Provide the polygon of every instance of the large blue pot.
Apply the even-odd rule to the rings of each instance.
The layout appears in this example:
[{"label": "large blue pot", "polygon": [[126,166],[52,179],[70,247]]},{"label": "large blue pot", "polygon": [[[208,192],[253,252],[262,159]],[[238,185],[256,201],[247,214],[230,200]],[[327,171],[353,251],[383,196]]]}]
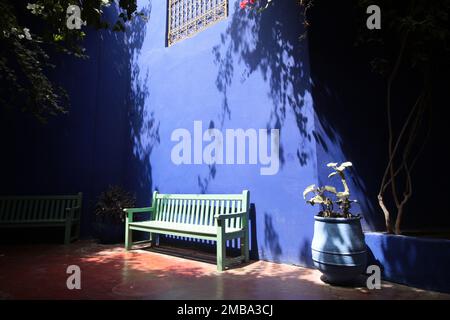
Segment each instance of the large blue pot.
[{"label": "large blue pot", "polygon": [[324,281],[334,284],[345,284],[350,283],[358,278],[365,271],[367,263],[367,256],[366,247],[360,221],[361,217],[345,218],[328,218],[315,216],[314,236],[312,243],[312,258],[315,266],[322,272],[325,277]]}]

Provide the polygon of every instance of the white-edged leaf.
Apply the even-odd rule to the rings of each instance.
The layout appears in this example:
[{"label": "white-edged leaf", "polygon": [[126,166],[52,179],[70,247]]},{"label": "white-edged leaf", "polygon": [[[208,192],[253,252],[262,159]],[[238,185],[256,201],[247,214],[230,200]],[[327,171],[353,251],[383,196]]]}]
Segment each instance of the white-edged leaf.
[{"label": "white-edged leaf", "polygon": [[329,192],[336,194],[337,192],[335,187],[331,186],[324,186],[324,189]]},{"label": "white-edged leaf", "polygon": [[343,171],[348,167],[352,166],[352,163],[350,162],[345,162],[343,163],[335,169],[338,171]]},{"label": "white-edged leaf", "polygon": [[350,162],[345,162],[340,165],[342,167],[351,167],[352,165],[352,163]]},{"label": "white-edged leaf", "polygon": [[338,165],[338,163],[329,163],[328,162],[327,167],[334,167]]},{"label": "white-edged leaf", "polygon": [[336,192],[336,197],[340,198],[344,198],[349,197],[349,193],[347,192],[338,192],[337,194]]},{"label": "white-edged leaf", "polygon": [[337,174],[337,172],[333,172],[329,174],[328,177],[329,178],[330,178],[335,175]]},{"label": "white-edged leaf", "polygon": [[314,197],[307,201],[308,202],[313,205],[316,204],[320,204],[324,203],[323,198],[317,195],[317,196]]},{"label": "white-edged leaf", "polygon": [[313,184],[309,186],[304,189],[303,194],[303,198],[306,199],[306,195],[311,192],[314,191],[316,186],[314,185],[316,184]]}]

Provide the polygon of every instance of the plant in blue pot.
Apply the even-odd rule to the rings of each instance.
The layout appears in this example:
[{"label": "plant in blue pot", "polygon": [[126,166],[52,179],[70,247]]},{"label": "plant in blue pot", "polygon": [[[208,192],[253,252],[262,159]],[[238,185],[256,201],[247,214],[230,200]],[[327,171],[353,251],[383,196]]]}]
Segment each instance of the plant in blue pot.
[{"label": "plant in blue pot", "polygon": [[[311,185],[306,188],[303,193],[304,198],[310,205],[320,205],[321,211],[315,216],[314,235],[311,247],[313,263],[323,274],[322,280],[331,284],[341,285],[350,284],[359,279],[360,275],[365,271],[367,260],[366,246],[360,221],[361,215],[354,215],[350,212],[352,203],[356,202],[356,200],[350,200],[350,191],[346,179],[345,170],[353,165],[351,162],[345,162],[341,164],[335,163],[328,163],[327,166],[333,170],[328,177],[330,178],[334,176],[339,177],[343,186],[343,191],[338,191],[334,186],[328,186],[318,187],[315,185]],[[308,194],[314,194],[310,199],[306,198]]]},{"label": "plant in blue pot", "polygon": [[102,244],[110,244],[123,243],[125,236],[124,232],[125,228],[125,217],[123,209],[126,208],[131,208],[135,207],[136,199],[135,201],[135,196],[118,186],[110,186],[107,190],[101,193],[95,206],[94,212],[95,214],[95,229],[97,237]]}]

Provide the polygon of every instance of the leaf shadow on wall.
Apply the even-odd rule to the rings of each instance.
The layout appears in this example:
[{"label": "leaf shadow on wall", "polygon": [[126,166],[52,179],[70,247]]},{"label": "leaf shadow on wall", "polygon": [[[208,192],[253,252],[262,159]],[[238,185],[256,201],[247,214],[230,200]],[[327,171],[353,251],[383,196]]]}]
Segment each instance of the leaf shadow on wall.
[{"label": "leaf shadow on wall", "polygon": [[[211,50],[218,69],[216,80],[216,87],[222,95],[222,104],[219,114],[219,127],[224,127],[225,122],[231,120],[233,108],[242,108],[255,105],[251,103],[241,106],[230,106],[230,95],[236,86],[243,90],[249,84],[251,76],[261,74],[268,91],[260,93],[267,96],[267,103],[270,107],[265,125],[267,129],[278,129],[280,134],[280,167],[282,171],[290,152],[285,150],[283,143],[283,136],[298,136],[296,155],[299,167],[306,167],[311,159],[315,159],[315,155],[309,146],[313,141],[307,110],[311,102],[307,43],[299,38],[305,31],[302,23],[303,19],[297,0],[275,1],[268,9],[261,13],[251,10],[240,10],[238,2],[235,2],[235,8],[227,29],[221,36],[221,43]],[[279,261],[283,253],[278,234],[273,222],[273,215],[269,212],[264,212],[264,245],[269,252],[261,252],[262,259],[269,253],[275,261]],[[288,120],[293,114],[297,131],[284,130]],[[243,66],[244,72],[240,75],[236,73],[237,65]],[[305,250],[300,247],[301,253]]]},{"label": "leaf shadow on wall", "polygon": [[[307,128],[308,118],[304,113],[305,99],[309,92],[310,85],[309,76],[309,66],[305,63],[307,51],[304,43],[298,36],[304,33],[301,15],[297,1],[277,1],[264,12],[258,13],[254,10],[241,10],[238,3],[235,4],[235,11],[227,29],[221,36],[221,44],[214,47],[212,51],[218,70],[216,81],[216,87],[223,94],[222,107],[219,117],[222,128],[226,120],[230,120],[232,115],[232,109],[229,103],[229,92],[235,77],[235,64],[242,64],[246,68],[240,78],[240,83],[244,84],[254,72],[261,72],[264,80],[269,86],[268,96],[272,105],[269,118],[266,123],[267,129],[279,129],[281,137],[288,112],[293,112],[300,137],[297,153],[300,166],[305,166],[312,153],[305,146],[305,141],[311,141],[312,137]],[[280,163],[282,168],[285,161],[283,145],[280,144]]]},{"label": "leaf shadow on wall", "polygon": [[[150,157],[154,147],[160,143],[159,127],[160,123],[151,107],[146,102],[150,94],[148,86],[149,78],[149,71],[142,72],[139,61],[141,50],[147,31],[146,21],[142,19],[135,19],[129,27],[127,34],[128,44],[127,42],[130,58],[130,82],[128,107],[129,112],[128,116],[130,137],[130,160],[127,169],[127,186],[136,193],[137,199],[137,204],[140,206],[149,205],[153,188],[152,173],[152,169]],[[151,13],[151,6],[149,5],[142,10],[147,19],[150,19]]]}]

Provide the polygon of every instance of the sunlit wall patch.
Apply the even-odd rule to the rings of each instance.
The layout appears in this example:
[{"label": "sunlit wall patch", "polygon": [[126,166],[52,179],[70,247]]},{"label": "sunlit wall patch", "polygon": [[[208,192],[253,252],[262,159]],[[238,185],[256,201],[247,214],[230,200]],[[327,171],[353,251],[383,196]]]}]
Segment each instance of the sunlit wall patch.
[{"label": "sunlit wall patch", "polygon": [[228,14],[228,0],[168,0],[168,18],[167,43],[169,47],[179,41],[193,36],[199,32],[221,20],[226,18]]}]

